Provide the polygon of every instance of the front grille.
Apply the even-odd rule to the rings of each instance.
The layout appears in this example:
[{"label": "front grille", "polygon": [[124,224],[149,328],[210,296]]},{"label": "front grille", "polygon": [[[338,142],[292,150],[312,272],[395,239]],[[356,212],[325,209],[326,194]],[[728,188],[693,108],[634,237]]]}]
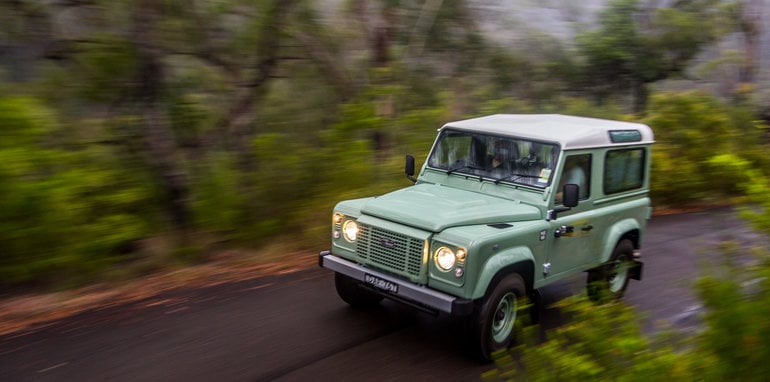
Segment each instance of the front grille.
[{"label": "front grille", "polygon": [[422,270],[424,246],[423,240],[366,225],[361,223],[357,248],[357,255],[365,259],[370,263],[388,271],[413,278],[419,278]]}]

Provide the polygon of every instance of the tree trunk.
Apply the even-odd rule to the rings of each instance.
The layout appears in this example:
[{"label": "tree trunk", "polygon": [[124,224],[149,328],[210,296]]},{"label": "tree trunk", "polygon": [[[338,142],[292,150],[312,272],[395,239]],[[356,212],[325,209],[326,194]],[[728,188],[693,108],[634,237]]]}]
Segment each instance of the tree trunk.
[{"label": "tree trunk", "polygon": [[410,35],[408,50],[412,56],[417,57],[421,56],[423,52],[428,33],[433,24],[438,13],[443,3],[443,0],[427,0],[423,5],[418,19]]},{"label": "tree trunk", "polygon": [[392,37],[396,15],[384,2],[380,2],[379,6],[375,5],[376,10],[370,10],[369,3],[365,0],[354,0],[353,8],[366,40],[370,47],[372,67],[385,67],[389,65],[391,59],[390,54],[393,36]]},{"label": "tree trunk", "polygon": [[333,56],[323,45],[319,39],[304,31],[295,31],[293,35],[303,46],[304,50],[310,57],[324,75],[324,79],[336,90],[343,102],[349,100],[355,93],[355,87],[352,81],[344,70],[344,67],[340,65],[340,60]]},{"label": "tree trunk", "polygon": [[739,82],[745,84],[754,82],[760,55],[760,42],[762,31],[762,4],[764,3],[750,0],[742,4],[742,6],[739,23],[741,32],[744,37],[744,60],[739,72]]},{"label": "tree trunk", "polygon": [[633,89],[633,112],[640,115],[645,113],[648,100],[649,96],[649,90],[646,83],[639,81],[634,84]]},{"label": "tree trunk", "polygon": [[274,73],[276,67],[279,61],[280,44],[283,31],[290,10],[297,0],[275,0],[265,19],[265,23],[259,34],[259,42],[256,47],[257,59],[253,66],[255,70],[254,76],[246,82],[245,88],[236,98],[231,109],[221,123],[223,130],[227,132],[230,148],[238,153],[241,164],[250,167],[250,160],[244,158],[251,157],[250,153],[251,143],[255,135],[254,122],[256,117],[255,106],[264,96],[267,92],[267,86]]},{"label": "tree trunk", "polygon": [[156,22],[159,16],[156,2],[152,0],[139,0],[135,5],[134,15],[133,36],[137,49],[137,57],[138,75],[135,95],[141,116],[143,137],[147,151],[148,160],[163,188],[165,207],[175,226],[183,232],[187,229],[189,222],[189,209],[188,202],[189,184],[180,159],[175,138],[162,101],[165,76],[162,55],[155,38]]}]

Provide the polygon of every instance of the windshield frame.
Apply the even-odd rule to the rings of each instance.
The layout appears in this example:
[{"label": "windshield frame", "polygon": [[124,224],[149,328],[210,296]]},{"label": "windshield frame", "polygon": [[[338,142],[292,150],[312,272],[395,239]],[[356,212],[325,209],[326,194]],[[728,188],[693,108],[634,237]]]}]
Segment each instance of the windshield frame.
[{"label": "windshield frame", "polygon": [[[558,143],[468,130],[462,129],[442,128],[426,161],[426,168],[446,173],[448,177],[457,173],[467,177],[476,177],[479,181],[490,180],[496,184],[505,183],[542,190],[550,186],[554,180],[561,149]],[[504,158],[505,167],[498,169],[493,167],[493,160],[498,157]],[[449,138],[467,139],[469,142],[446,143]]]}]

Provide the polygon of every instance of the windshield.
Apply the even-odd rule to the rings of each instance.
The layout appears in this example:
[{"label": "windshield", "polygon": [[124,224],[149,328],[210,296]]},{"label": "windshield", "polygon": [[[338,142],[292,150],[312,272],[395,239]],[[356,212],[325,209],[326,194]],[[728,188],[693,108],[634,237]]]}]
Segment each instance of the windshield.
[{"label": "windshield", "polygon": [[441,133],[437,144],[428,160],[429,167],[446,171],[448,174],[459,173],[472,175],[490,179],[497,183],[502,182],[514,183],[543,188],[549,185],[555,168],[559,150],[558,145],[510,137],[505,137],[444,129]]}]

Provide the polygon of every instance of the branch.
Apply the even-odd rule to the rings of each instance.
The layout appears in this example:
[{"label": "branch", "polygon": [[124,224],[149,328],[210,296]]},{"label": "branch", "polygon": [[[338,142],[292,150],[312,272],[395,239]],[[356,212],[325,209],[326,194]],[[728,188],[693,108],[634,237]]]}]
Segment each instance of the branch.
[{"label": "branch", "polygon": [[427,33],[433,25],[437,14],[443,4],[443,0],[427,0],[424,4],[421,10],[420,15],[410,35],[407,51],[411,52],[413,56],[419,56],[422,54],[424,47]]},{"label": "branch", "polygon": [[234,103],[226,117],[220,122],[220,126],[228,130],[232,130],[236,136],[236,142],[240,141],[239,137],[249,138],[251,136],[252,122],[254,118],[252,111],[253,106],[264,93],[264,88],[273,76],[273,72],[279,61],[280,36],[285,25],[288,13],[298,0],[275,0],[272,8],[265,17],[267,22],[259,33],[260,41],[256,50],[258,59],[254,65],[256,73],[252,79],[247,82],[247,89]]},{"label": "branch", "polygon": [[292,36],[301,42],[305,50],[311,58],[325,75],[327,80],[338,92],[344,101],[352,97],[354,93],[354,86],[347,74],[340,70],[339,60],[334,58],[328,50],[324,48],[318,39],[310,34],[302,31],[293,31]]}]

